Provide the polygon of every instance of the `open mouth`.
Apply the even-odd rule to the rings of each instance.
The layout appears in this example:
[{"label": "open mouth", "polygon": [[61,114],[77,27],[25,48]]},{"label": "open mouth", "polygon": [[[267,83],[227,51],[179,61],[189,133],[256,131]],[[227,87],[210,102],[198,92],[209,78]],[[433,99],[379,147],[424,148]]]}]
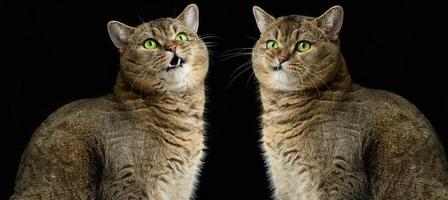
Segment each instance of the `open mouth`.
[{"label": "open mouth", "polygon": [[183,63],[184,63],[183,59],[174,54],[173,58],[172,59],[166,69],[166,71],[168,71],[176,69],[180,67],[183,67]]}]

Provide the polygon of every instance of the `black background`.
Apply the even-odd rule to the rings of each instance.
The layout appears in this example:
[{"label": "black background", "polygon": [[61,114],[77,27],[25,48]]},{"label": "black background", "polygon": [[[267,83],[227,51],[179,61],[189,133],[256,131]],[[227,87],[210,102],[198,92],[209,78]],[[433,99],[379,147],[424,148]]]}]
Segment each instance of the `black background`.
[{"label": "black background", "polygon": [[1,112],[5,116],[2,121],[1,143],[1,199],[7,199],[12,192],[15,173],[23,150],[33,132],[46,117],[60,106],[77,99],[100,96],[110,92],[118,69],[118,53],[108,37],[105,24],[110,20],[117,20],[136,27],[140,22],[162,17],[175,17],[190,3],[197,3],[200,11],[200,34],[212,34],[216,36],[205,41],[217,43],[209,50],[213,51],[207,82],[208,87],[207,122],[207,153],[198,188],[197,199],[269,199],[270,191],[259,145],[259,119],[260,109],[255,82],[250,68],[243,72],[230,84],[236,73],[231,75],[237,67],[249,60],[248,55],[226,60],[221,55],[230,49],[252,47],[259,33],[252,15],[251,6],[258,5],[275,16],[291,14],[317,16],[333,5],[340,4],[345,8],[345,19],[341,34],[342,48],[354,81],[368,87],[385,89],[404,96],[420,108],[433,124],[446,149],[448,145],[447,124],[446,118],[448,103],[444,69],[447,65],[442,62],[446,57],[442,42],[446,41],[442,27],[447,25],[428,2],[394,1],[301,1],[297,0],[287,1],[160,1],[142,0],[134,2],[128,1],[98,3],[93,1],[83,2],[0,1],[1,58],[0,63],[2,85],[1,99],[6,101]]}]

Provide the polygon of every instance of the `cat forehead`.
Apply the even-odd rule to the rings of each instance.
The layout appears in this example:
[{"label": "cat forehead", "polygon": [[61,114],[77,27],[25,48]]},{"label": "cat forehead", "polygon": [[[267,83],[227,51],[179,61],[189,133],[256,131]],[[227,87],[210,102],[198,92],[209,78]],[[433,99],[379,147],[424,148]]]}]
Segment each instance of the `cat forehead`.
[{"label": "cat forehead", "polygon": [[170,27],[178,24],[177,20],[176,20],[172,18],[160,18],[142,24],[137,27],[139,29],[148,29],[156,27],[157,28],[168,28]]},{"label": "cat forehead", "polygon": [[309,28],[310,22],[314,20],[316,18],[306,16],[296,15],[288,15],[290,16],[286,16],[280,17],[269,26],[265,32],[267,35],[277,37],[281,35],[286,36],[303,32],[307,32]]},{"label": "cat forehead", "polygon": [[142,24],[137,27],[135,32],[134,33],[138,35],[144,33],[149,33],[152,35],[165,34],[174,33],[181,29],[185,32],[185,28],[178,20],[171,18],[162,18],[151,21]]}]

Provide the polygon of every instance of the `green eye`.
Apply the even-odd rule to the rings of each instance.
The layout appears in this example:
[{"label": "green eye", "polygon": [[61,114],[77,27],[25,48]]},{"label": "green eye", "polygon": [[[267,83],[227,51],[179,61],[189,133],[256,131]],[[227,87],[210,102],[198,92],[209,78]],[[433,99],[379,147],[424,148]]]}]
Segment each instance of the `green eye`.
[{"label": "green eye", "polygon": [[184,33],[180,33],[176,35],[175,39],[179,41],[187,41],[188,39],[187,35]]},{"label": "green eye", "polygon": [[279,48],[279,46],[277,42],[272,40],[269,40],[266,44],[266,48],[269,49],[275,49]]},{"label": "green eye", "polygon": [[149,49],[153,49],[157,48],[158,44],[156,40],[152,39],[147,39],[144,43],[144,48]]},{"label": "green eye", "polygon": [[311,44],[307,41],[301,41],[299,42],[298,43],[296,49],[299,52],[305,52],[309,50],[311,46]]}]

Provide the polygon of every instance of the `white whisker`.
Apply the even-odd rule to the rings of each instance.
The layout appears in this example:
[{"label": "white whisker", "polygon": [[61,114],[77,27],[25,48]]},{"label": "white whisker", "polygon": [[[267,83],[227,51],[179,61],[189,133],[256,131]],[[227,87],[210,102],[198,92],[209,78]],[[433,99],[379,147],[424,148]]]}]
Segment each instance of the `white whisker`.
[{"label": "white whisker", "polygon": [[[129,92],[130,95],[136,82],[137,81],[138,81],[140,76],[148,72],[150,68],[150,66],[149,66],[143,70],[141,70],[143,71],[139,73],[136,78],[131,85]],[[144,67],[143,65],[139,67]]]},{"label": "white whisker", "polygon": [[309,71],[305,73],[307,73],[314,76],[315,77],[326,86],[329,91],[333,91],[331,89],[324,80],[323,80],[317,75],[313,73],[318,73],[317,71],[313,69],[309,66],[305,64],[302,66],[304,66],[306,70],[307,70]]},{"label": "white whisker", "polygon": [[304,73],[304,75],[308,77],[308,78],[312,83],[313,84],[315,89],[318,94],[320,100],[321,96],[319,90],[319,89],[313,80],[312,77],[307,75],[307,73]]},{"label": "white whisker", "polygon": [[249,83],[249,82],[252,78],[254,74],[253,70],[251,74],[249,77],[246,82],[244,89],[247,89],[247,87]]},{"label": "white whisker", "polygon": [[226,88],[228,89],[232,83],[236,80],[236,78],[243,74],[244,72],[252,68],[250,66],[246,68],[240,72],[234,77],[233,77],[229,83]]}]

